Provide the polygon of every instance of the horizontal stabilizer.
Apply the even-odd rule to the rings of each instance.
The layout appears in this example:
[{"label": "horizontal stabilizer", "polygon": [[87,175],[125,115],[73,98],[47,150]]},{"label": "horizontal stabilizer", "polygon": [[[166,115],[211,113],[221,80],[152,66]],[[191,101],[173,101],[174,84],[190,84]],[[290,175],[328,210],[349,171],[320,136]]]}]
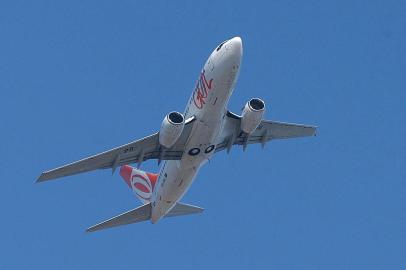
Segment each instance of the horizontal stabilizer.
[{"label": "horizontal stabilizer", "polygon": [[[100,230],[114,227],[124,225],[150,220],[151,216],[151,203],[149,203],[124,213],[105,221],[91,227],[86,230],[88,232],[92,232]],[[176,203],[176,204],[171,210],[165,217],[173,217],[183,215],[195,214],[203,212],[204,209],[199,207],[187,204],[180,203]]]},{"label": "horizontal stabilizer", "polygon": [[180,203],[176,203],[176,204],[167,215],[164,216],[167,217],[171,217],[183,215],[195,214],[200,213],[204,211],[204,209],[199,207],[187,204]]},{"label": "horizontal stabilizer", "polygon": [[119,215],[108,220],[100,223],[91,227],[86,230],[87,232],[91,232],[95,231],[114,227],[124,225],[141,222],[144,221],[149,220],[151,216],[151,203],[149,203]]}]

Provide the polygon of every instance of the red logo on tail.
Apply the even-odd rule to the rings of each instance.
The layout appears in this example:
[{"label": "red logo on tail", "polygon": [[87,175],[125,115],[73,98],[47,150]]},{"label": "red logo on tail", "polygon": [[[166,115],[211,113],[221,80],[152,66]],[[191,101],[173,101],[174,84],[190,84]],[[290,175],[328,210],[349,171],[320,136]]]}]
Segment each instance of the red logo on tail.
[{"label": "red logo on tail", "polygon": [[123,165],[120,170],[120,174],[126,182],[133,190],[140,199],[144,201],[150,201],[158,176],[158,174],[149,173],[139,170],[127,165]]}]

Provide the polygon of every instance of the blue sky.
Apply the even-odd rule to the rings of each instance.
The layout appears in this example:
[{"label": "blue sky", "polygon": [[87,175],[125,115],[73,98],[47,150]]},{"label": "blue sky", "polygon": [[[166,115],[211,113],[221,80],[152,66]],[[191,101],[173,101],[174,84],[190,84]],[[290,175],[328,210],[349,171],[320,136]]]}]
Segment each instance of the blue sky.
[{"label": "blue sky", "polygon": [[[175,1],[5,1],[0,2],[0,180],[0,209],[2,217],[0,236],[0,269],[213,269],[406,269],[406,110],[406,1]],[[221,153],[203,168],[183,201],[205,207],[205,214],[164,220],[155,225],[144,223],[91,234],[83,233],[86,227],[139,205],[123,180],[109,171],[98,171],[43,184],[33,184],[42,171],[128,142],[157,131],[165,114],[172,110],[183,111],[203,63],[217,43],[237,35],[243,38],[244,58],[238,84],[228,107],[238,113],[250,97],[262,97],[267,103],[267,119],[319,125],[318,137],[269,143],[263,152],[259,146],[250,146],[244,154],[238,147],[229,154]],[[142,169],[157,172],[156,162],[146,162]]]}]

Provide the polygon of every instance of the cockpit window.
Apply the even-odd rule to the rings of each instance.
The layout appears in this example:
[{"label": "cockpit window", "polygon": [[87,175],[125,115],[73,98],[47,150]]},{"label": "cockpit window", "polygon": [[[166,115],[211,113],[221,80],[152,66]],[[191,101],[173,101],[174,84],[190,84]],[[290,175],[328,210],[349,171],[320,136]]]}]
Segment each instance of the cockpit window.
[{"label": "cockpit window", "polygon": [[221,48],[227,41],[223,41],[217,48],[216,51],[219,51]]}]

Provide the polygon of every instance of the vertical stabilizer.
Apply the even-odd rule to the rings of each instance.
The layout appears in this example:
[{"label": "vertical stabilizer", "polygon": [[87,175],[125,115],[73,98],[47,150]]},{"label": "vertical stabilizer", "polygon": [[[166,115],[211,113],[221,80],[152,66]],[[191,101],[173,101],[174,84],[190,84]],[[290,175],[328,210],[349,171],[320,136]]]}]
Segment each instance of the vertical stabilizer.
[{"label": "vertical stabilizer", "polygon": [[144,204],[150,202],[151,198],[158,176],[158,174],[151,173],[140,170],[132,167],[128,165],[125,165],[120,168],[120,174],[125,181],[133,191],[135,194]]}]

